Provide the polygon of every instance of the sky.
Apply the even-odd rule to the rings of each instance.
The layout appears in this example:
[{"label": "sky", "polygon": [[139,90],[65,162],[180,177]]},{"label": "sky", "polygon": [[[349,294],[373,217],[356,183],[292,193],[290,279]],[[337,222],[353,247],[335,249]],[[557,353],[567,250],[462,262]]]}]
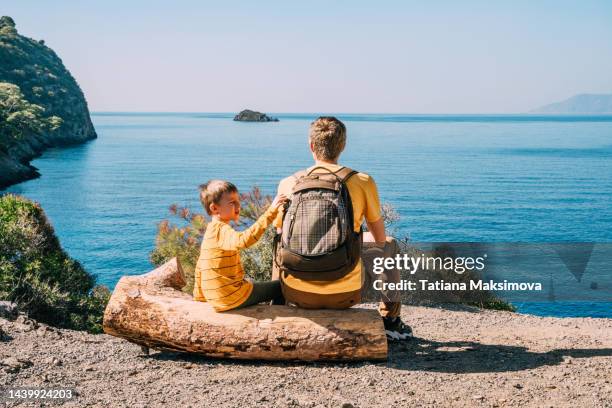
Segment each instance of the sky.
[{"label": "sky", "polygon": [[519,113],[581,93],[612,93],[612,1],[305,1],[168,1],[108,0],[95,2],[61,1],[1,0],[0,14],[13,17],[21,34],[44,41],[57,53],[82,87],[92,111],[236,112],[247,107],[266,112],[363,113]]}]

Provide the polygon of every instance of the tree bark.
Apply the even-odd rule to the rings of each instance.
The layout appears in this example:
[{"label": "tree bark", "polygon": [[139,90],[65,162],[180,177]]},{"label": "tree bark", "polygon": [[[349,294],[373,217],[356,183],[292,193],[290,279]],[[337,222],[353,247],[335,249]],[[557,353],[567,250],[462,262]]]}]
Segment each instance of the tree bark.
[{"label": "tree bark", "polygon": [[195,301],[187,294],[180,290],[185,284],[180,263],[175,258],[145,275],[121,277],[105,310],[103,327],[105,332],[143,346],[157,349],[195,353],[207,356],[244,359],[279,360],[378,360],[387,358],[387,342],[382,321],[376,310],[353,308],[342,310],[309,310],[286,306],[258,305],[220,313],[215,312],[208,303]]}]

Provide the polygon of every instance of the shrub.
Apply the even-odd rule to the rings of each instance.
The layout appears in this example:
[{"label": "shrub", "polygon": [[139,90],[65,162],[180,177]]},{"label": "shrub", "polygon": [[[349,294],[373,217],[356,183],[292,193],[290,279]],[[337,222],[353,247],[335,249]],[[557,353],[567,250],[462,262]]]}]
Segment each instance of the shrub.
[{"label": "shrub", "polygon": [[[159,266],[176,256],[180,261],[185,275],[186,285],[182,291],[192,294],[194,281],[194,271],[199,255],[201,242],[208,222],[208,216],[203,213],[193,213],[190,209],[173,204],[169,208],[170,215],[177,220],[177,224],[173,224],[168,220],[164,220],[159,223],[155,249],[150,253],[150,259],[153,264]],[[271,276],[273,231],[270,227],[259,242],[252,247],[241,251],[241,259],[245,267],[245,272],[255,280],[269,280]],[[240,195],[241,201],[241,217],[247,221],[243,224],[249,224],[254,221],[265,211],[272,201],[272,197],[262,195],[259,189],[255,187],[249,192]]]},{"label": "shrub", "polygon": [[183,290],[188,293],[192,293],[194,281],[194,270],[198,259],[202,238],[206,229],[207,221],[203,214],[192,213],[188,208],[179,208],[174,204],[169,207],[170,215],[178,219],[181,225],[173,225],[168,220],[164,220],[158,224],[158,229],[155,248],[150,255],[150,259],[153,264],[158,266],[166,262],[176,256],[180,261],[185,275],[186,285]]},{"label": "shrub", "polygon": [[[173,204],[170,208],[170,214],[178,219],[179,225],[172,224],[167,219],[159,222],[155,248],[151,254],[151,261],[158,266],[177,256],[182,263],[187,283],[183,290],[191,294],[193,290],[194,272],[207,222],[207,216],[202,213],[193,213],[187,208],[181,208]],[[485,308],[514,311],[513,306],[496,297],[493,293],[481,291],[449,292],[433,294],[429,292],[404,292],[402,294],[402,302],[410,304],[459,303]],[[274,229],[268,228],[258,243],[250,248],[241,251],[241,258],[246,274],[256,280],[270,280],[272,272],[273,241]],[[241,217],[246,225],[250,224],[262,215],[273,200],[271,196],[262,194],[255,186],[250,192],[241,194]],[[458,274],[442,270],[427,270],[414,275],[403,273],[402,279],[412,280],[419,279],[425,272],[430,280],[443,280],[447,282],[465,282],[478,277],[471,273]],[[383,203],[382,214],[388,235],[397,235],[398,231],[396,225],[400,217],[391,204]],[[409,238],[405,237],[399,240],[402,253],[417,256],[423,252],[410,244]],[[364,300],[375,301],[380,297],[373,289],[368,291]],[[429,255],[440,256],[445,248],[437,248]]]},{"label": "shrub", "polygon": [[79,262],[69,257],[61,246],[50,223],[39,205],[23,197],[10,194],[0,196],[0,298],[17,303],[19,308],[35,319],[55,326],[98,333],[102,331],[101,324],[105,306],[110,296],[109,290],[104,286],[96,286],[94,277],[86,272]]},{"label": "shrub", "polygon": [[[261,239],[253,246],[242,251],[241,258],[245,271],[255,280],[270,280],[272,275],[273,247],[274,228],[270,227],[265,232]],[[247,220],[247,224],[254,222],[262,215],[273,201],[273,197],[269,195],[263,195],[258,187],[255,187],[250,191],[241,195],[241,216]]]}]

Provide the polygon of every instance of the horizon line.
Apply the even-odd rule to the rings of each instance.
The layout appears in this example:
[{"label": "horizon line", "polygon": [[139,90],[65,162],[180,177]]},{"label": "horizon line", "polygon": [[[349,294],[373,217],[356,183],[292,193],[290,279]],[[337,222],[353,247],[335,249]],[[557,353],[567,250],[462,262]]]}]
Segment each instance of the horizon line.
[{"label": "horizon line", "polygon": [[[520,115],[541,116],[612,116],[612,112],[597,113],[595,112],[557,113],[524,112],[502,113],[493,112],[489,113],[414,113],[406,112],[402,113],[392,112],[293,112],[257,111],[266,114],[287,115],[375,115],[434,116],[516,116]],[[161,111],[153,110],[149,111],[131,110],[91,110],[90,114],[96,115],[97,114],[204,114],[227,115],[235,115],[240,112],[232,111]]]}]

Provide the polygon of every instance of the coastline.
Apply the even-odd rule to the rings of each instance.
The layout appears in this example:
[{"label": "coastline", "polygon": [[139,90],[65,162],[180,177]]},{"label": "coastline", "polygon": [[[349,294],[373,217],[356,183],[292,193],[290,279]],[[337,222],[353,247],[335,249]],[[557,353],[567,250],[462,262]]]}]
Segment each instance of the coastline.
[{"label": "coastline", "polygon": [[1,191],[11,186],[22,182],[40,177],[40,174],[37,168],[33,166],[29,163],[34,157],[28,159],[16,160],[5,154],[0,154],[0,191]]},{"label": "coastline", "polygon": [[96,139],[95,131],[91,137],[82,140],[66,141],[62,141],[51,143],[43,138],[43,136],[31,137],[22,144],[12,147],[7,154],[0,151],[0,192],[13,185],[26,181],[41,177],[41,174],[36,167],[31,164],[31,161],[41,156],[48,148],[76,146]]}]

